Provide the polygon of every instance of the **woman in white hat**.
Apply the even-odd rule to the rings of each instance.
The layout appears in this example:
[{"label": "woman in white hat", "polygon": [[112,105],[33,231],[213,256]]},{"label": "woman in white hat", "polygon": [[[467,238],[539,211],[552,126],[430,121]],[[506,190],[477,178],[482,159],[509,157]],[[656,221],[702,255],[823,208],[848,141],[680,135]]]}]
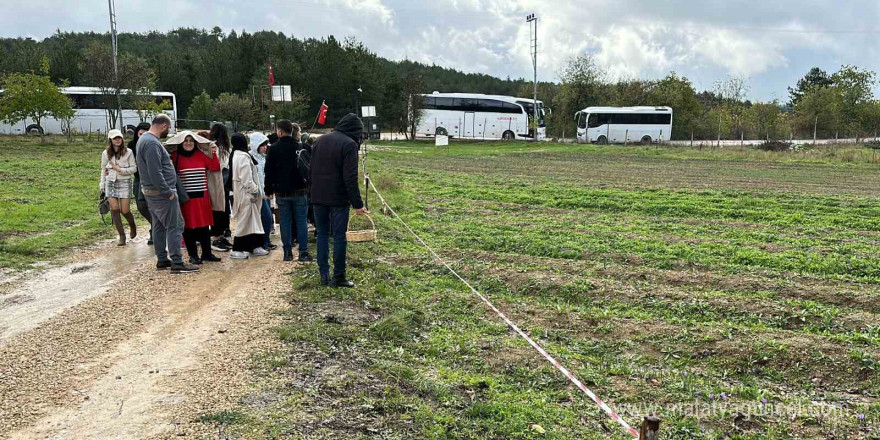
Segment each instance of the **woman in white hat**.
[{"label": "woman in white hat", "polygon": [[118,245],[122,246],[126,244],[126,237],[121,217],[125,217],[129,225],[131,239],[135,238],[137,234],[135,220],[130,210],[130,205],[132,193],[132,176],[137,170],[135,156],[124,144],[123,136],[120,130],[115,129],[108,131],[108,146],[102,153],[100,181],[100,189],[102,194],[108,198],[112,221],[117,230],[119,236]]}]

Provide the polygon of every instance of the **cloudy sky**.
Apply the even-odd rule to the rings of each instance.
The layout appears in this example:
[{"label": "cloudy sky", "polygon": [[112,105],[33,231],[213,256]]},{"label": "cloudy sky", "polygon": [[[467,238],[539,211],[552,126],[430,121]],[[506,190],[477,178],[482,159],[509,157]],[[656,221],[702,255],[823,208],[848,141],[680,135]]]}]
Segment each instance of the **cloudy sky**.
[{"label": "cloudy sky", "polygon": [[[691,78],[698,90],[711,89],[715,81],[732,74],[748,77],[751,99],[787,99],[786,89],[814,65],[833,72],[842,64],[853,64],[876,70],[880,61],[880,3],[876,0],[773,0],[751,1],[723,0],[431,0],[116,0],[119,30],[123,32],[173,29],[180,26],[252,31],[270,29],[297,37],[354,36],[382,56],[393,59],[409,59],[504,77],[531,77],[529,29],[524,16],[533,12],[539,16],[539,80],[557,80],[557,72],[569,56],[590,52],[615,78],[659,78],[672,70]],[[0,0],[4,13],[0,15],[0,36],[45,38],[57,29],[68,31],[104,31],[108,28],[107,0]]]}]

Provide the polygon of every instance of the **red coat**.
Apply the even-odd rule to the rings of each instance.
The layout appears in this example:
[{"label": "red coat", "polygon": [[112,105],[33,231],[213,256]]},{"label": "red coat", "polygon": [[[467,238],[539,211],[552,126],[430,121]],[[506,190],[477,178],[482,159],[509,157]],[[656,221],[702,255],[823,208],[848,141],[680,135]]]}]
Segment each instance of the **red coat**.
[{"label": "red coat", "polygon": [[219,160],[216,154],[210,159],[200,151],[196,151],[192,156],[188,157],[172,153],[171,157],[181,181],[189,196],[189,201],[181,205],[181,209],[186,229],[191,229],[212,226],[213,220],[212,207],[208,191],[207,176],[209,171],[220,171],[221,167]]}]

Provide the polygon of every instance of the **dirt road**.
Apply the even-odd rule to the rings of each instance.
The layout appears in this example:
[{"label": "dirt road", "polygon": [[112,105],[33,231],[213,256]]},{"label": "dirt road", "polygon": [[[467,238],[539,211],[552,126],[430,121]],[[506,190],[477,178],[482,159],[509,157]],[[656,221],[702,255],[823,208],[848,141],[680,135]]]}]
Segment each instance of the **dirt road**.
[{"label": "dirt road", "polygon": [[21,289],[0,298],[0,415],[0,438],[23,439],[133,439],[174,437],[206,429],[193,421],[197,416],[226,409],[248,394],[251,381],[248,366],[252,354],[273,348],[275,339],[269,330],[281,320],[274,311],[285,306],[284,293],[289,290],[286,273],[307,268],[281,262],[280,252],[261,258],[233,261],[226,254],[222,263],[205,266],[199,274],[175,275],[155,270],[153,257],[144,243],[138,240],[125,248],[106,247],[106,253],[91,261],[56,269],[25,284]]}]

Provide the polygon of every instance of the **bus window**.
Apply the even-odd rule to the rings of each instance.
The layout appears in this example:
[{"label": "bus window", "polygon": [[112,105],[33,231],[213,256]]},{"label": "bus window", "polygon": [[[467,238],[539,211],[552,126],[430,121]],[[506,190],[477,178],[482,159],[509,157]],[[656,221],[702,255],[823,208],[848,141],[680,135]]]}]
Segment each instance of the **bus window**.
[{"label": "bus window", "polygon": [[518,105],[511,103],[505,102],[501,103],[503,104],[504,113],[518,114],[522,114],[523,112],[523,108]]},{"label": "bus window", "polygon": [[587,118],[587,114],[582,112],[581,112],[578,119],[577,126],[582,129],[587,127],[587,122],[586,124]]},{"label": "bus window", "polygon": [[[587,125],[588,128],[595,128],[608,123],[609,115],[605,114],[590,114]],[[601,116],[601,121],[599,120]]]},{"label": "bus window", "polygon": [[454,105],[453,98],[443,97],[435,97],[435,108],[439,110],[455,110]]}]

